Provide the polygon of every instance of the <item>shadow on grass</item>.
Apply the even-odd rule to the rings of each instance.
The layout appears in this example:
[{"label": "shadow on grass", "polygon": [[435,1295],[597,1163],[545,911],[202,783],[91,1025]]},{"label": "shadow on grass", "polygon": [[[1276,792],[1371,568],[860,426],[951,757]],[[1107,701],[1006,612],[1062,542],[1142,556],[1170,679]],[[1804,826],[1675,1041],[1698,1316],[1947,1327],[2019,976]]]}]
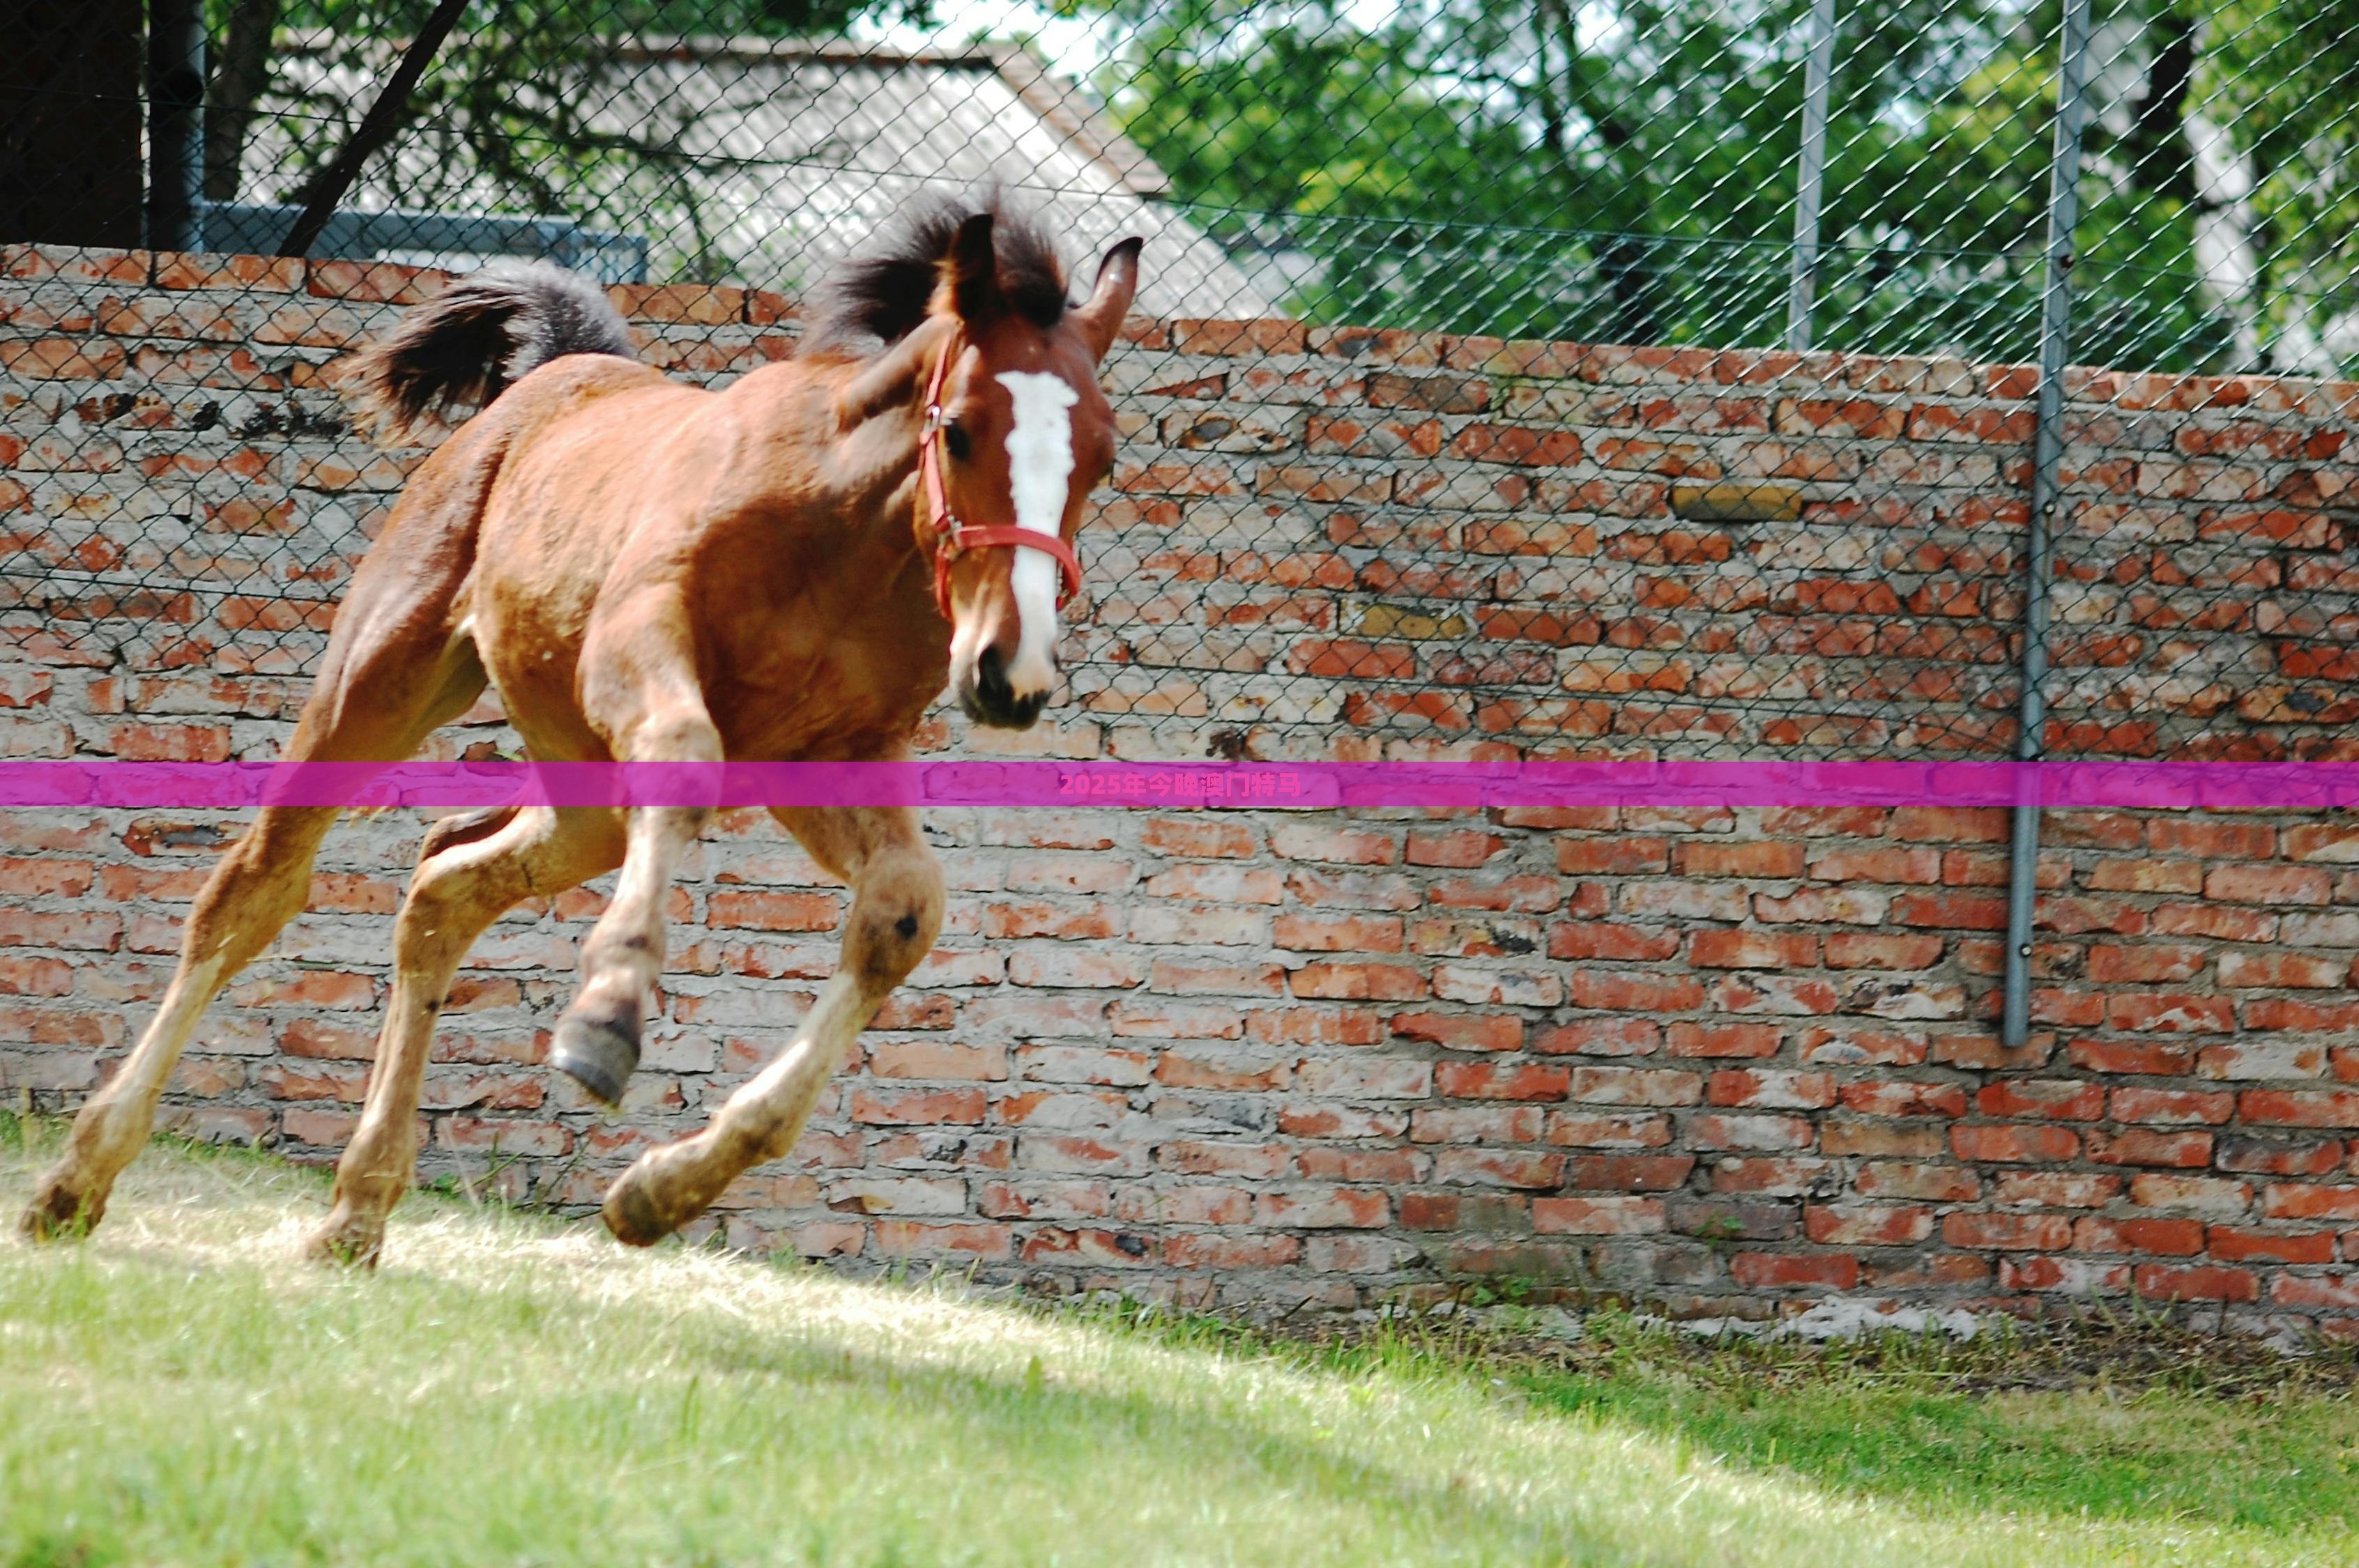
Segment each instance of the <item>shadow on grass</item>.
[{"label": "shadow on grass", "polygon": [[[1524,1421],[1556,1420],[1715,1456],[1733,1469],[1767,1475],[1801,1503],[1813,1494],[1978,1525],[2004,1514],[2070,1527],[2090,1517],[2142,1525],[2166,1519],[2277,1537],[2348,1531],[2359,1514],[2359,1412],[2349,1400],[2299,1390],[2233,1401],[2169,1389],[2019,1395],[1969,1392],[1928,1378],[1944,1365],[1939,1349],[1804,1357],[1631,1355],[1581,1371],[1397,1344],[1338,1347],[1295,1345],[1171,1321],[1099,1314],[1094,1323],[1154,1346],[1265,1357],[1302,1374],[1349,1377],[1391,1371],[1451,1380]],[[560,1334],[582,1314],[666,1346],[681,1379],[745,1388],[782,1409],[828,1390],[863,1405],[886,1404],[919,1448],[970,1454],[993,1472],[1070,1472],[1116,1448],[1187,1465],[1200,1489],[1217,1495],[1298,1494],[1319,1505],[1511,1545],[1528,1561],[1648,1559],[1610,1523],[1593,1532],[1498,1503],[1437,1465],[1418,1471],[1278,1429],[1276,1412],[1260,1421],[1205,1413],[1191,1398],[1071,1387],[1029,1367],[992,1372],[864,1349],[829,1325],[755,1324],[684,1301],[676,1311],[597,1302],[539,1285],[525,1296],[401,1265],[397,1251],[383,1287],[429,1291],[490,1333]],[[586,1414],[582,1442],[597,1450],[600,1433],[624,1434],[618,1447],[584,1455],[607,1467],[631,1465],[646,1387],[623,1377],[603,1390],[594,1376],[541,1401],[545,1421]],[[195,1151],[259,1205],[281,1200],[312,1176],[245,1152]],[[224,1346],[211,1374],[251,1379],[267,1367]],[[36,1152],[19,1130],[0,1126],[2,1171]],[[116,1252],[126,1260],[185,1269],[185,1260],[147,1246]],[[22,1561],[75,1562],[62,1539],[56,1552]],[[464,1212],[457,1199],[425,1199],[444,1213]],[[253,1193],[256,1176],[279,1192]]]}]

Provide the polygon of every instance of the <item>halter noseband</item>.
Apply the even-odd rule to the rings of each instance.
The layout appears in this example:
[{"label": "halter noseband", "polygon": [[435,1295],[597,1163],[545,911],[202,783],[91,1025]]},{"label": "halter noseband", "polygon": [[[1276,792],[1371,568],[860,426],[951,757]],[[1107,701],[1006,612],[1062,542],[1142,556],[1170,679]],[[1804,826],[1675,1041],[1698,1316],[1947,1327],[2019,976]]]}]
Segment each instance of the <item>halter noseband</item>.
[{"label": "halter noseband", "polygon": [[964,523],[951,510],[940,450],[942,424],[940,399],[951,362],[963,344],[963,331],[955,330],[931,372],[925,395],[924,421],[919,441],[919,470],[924,503],[934,535],[934,589],[938,607],[945,621],[951,620],[949,575],[951,563],[965,551],[980,547],[1005,546],[1033,549],[1050,556],[1060,568],[1060,590],[1055,605],[1060,611],[1079,589],[1082,577],[1076,554],[1061,536],[1015,524],[977,525]]}]

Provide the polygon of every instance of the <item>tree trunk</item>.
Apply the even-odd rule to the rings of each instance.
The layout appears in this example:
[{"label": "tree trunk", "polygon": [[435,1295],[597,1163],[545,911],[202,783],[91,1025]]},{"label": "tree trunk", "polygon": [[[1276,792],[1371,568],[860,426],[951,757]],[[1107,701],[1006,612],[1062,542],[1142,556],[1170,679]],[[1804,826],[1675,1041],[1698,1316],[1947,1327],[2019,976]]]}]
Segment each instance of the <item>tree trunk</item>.
[{"label": "tree trunk", "polygon": [[241,161],[256,103],[268,79],[270,44],[283,0],[235,0],[207,95],[205,130],[203,195],[212,201],[232,201],[239,195]]}]

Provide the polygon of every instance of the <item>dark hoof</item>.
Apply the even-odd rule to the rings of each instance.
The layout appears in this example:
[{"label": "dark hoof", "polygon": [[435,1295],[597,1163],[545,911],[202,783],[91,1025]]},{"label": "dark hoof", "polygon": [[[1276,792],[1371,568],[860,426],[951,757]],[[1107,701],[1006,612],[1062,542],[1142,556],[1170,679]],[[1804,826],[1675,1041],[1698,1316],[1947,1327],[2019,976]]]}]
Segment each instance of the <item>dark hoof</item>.
[{"label": "dark hoof", "polygon": [[612,1235],[623,1244],[636,1247],[651,1247],[677,1227],[664,1219],[647,1195],[646,1182],[635,1181],[628,1171],[610,1189],[602,1206],[601,1217]]},{"label": "dark hoof", "polygon": [[617,1106],[639,1057],[637,1021],[634,1020],[603,1021],[565,1016],[557,1026],[551,1061],[599,1101],[609,1106]]},{"label": "dark hoof", "polygon": [[90,1202],[53,1181],[44,1182],[20,1217],[18,1229],[25,1238],[37,1242],[79,1238],[96,1227],[104,1210],[103,1199]]}]

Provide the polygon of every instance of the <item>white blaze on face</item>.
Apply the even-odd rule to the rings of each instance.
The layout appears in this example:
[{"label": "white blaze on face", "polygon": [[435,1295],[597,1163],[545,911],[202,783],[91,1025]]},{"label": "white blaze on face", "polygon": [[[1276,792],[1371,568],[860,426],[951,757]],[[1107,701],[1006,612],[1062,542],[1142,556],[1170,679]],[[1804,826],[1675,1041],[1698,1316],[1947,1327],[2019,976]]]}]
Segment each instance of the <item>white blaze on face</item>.
[{"label": "white blaze on face", "polygon": [[[1060,535],[1074,463],[1069,410],[1078,402],[1078,393],[1060,377],[1047,373],[1009,372],[995,378],[1010,392],[1015,417],[1006,443],[1010,462],[1015,520],[1019,526],[1054,537]],[[1056,609],[1059,570],[1055,558],[1043,551],[1019,548],[1015,553],[1012,585],[1020,621],[1019,652],[1006,672],[1012,690],[1019,697],[1046,693],[1054,681],[1053,650],[1058,630]]]}]

